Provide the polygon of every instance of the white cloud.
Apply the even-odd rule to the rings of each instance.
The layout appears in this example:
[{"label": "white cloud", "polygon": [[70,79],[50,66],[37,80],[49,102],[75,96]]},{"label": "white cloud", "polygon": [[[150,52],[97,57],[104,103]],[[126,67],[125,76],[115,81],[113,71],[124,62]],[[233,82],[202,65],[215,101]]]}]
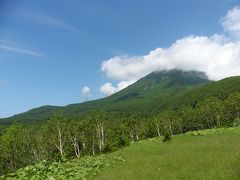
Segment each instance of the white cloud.
[{"label": "white cloud", "polygon": [[232,33],[238,36],[239,38],[240,36],[240,7],[234,7],[232,10],[228,11],[226,16],[224,18],[223,17],[221,21],[225,31]]},{"label": "white cloud", "polygon": [[136,81],[122,81],[118,83],[116,87],[114,87],[111,83],[107,83],[103,84],[100,88],[100,93],[101,91],[104,95],[108,96],[113,94],[127,87]]},{"label": "white cloud", "polygon": [[88,86],[84,86],[82,89],[82,95],[86,101],[87,100],[88,100],[89,97],[91,97],[91,91],[89,87]]},{"label": "white cloud", "polygon": [[[193,70],[204,71],[210,79],[217,80],[231,76],[240,75],[240,42],[238,38],[232,39],[228,38],[225,34],[222,35],[217,34],[210,36],[197,36],[191,35],[180,39],[175,42],[168,48],[157,48],[142,56],[117,56],[107,60],[102,63],[101,70],[110,80],[117,80],[120,84],[124,84],[124,82],[130,82],[128,85],[154,71],[161,70],[168,70],[178,68],[185,70]],[[222,22],[223,27],[231,33],[240,32],[239,22],[240,24],[240,9],[237,6],[227,13]],[[112,92],[116,92],[120,90],[118,87],[114,87],[111,85]]]},{"label": "white cloud", "polygon": [[101,91],[104,95],[108,96],[116,92],[117,90],[117,88],[113,87],[111,83],[106,83],[100,87],[100,93]]},{"label": "white cloud", "polygon": [[11,52],[16,53],[18,53],[32,56],[41,57],[46,57],[45,55],[41,53],[36,51],[29,48],[27,48],[21,45],[21,47],[19,46],[14,45],[10,44],[8,44],[0,43],[0,49]]},{"label": "white cloud", "polygon": [[142,56],[134,57],[120,56],[114,57],[108,60],[103,62],[101,70],[105,73],[108,78],[115,80],[123,81],[136,80],[154,71],[159,70],[179,68],[186,70],[197,70],[206,72],[210,79],[219,79],[223,78],[227,76],[236,75],[240,72],[240,42],[228,42],[221,36],[215,35],[210,37],[202,36],[191,36],[185,37],[177,41],[168,48],[158,48],[154,50],[149,52],[149,54]]},{"label": "white cloud", "polygon": [[117,84],[117,91],[119,91],[127,87],[136,81],[137,80],[131,80],[127,81],[122,81]]}]

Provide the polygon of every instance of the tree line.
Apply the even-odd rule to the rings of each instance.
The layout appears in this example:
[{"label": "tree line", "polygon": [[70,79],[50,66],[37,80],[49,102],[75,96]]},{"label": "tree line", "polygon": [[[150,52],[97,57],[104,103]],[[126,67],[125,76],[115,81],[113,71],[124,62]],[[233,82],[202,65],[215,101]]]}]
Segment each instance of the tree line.
[{"label": "tree line", "polygon": [[54,161],[60,161],[66,158],[80,158],[87,155],[93,155],[110,152],[134,142],[147,138],[160,137],[166,132],[173,134],[178,134],[193,130],[199,130],[220,127],[235,127],[240,125],[240,92],[234,92],[224,100],[215,97],[211,97],[200,102],[192,101],[191,106],[182,108],[174,109],[157,113],[137,112],[125,113],[121,112],[113,114],[109,112],[100,111],[92,112],[78,119],[69,119],[65,117],[60,113],[55,113],[47,122],[43,123],[28,125],[20,124],[16,123],[1,131],[0,140],[0,174],[10,172],[25,166],[39,162],[43,160]]}]

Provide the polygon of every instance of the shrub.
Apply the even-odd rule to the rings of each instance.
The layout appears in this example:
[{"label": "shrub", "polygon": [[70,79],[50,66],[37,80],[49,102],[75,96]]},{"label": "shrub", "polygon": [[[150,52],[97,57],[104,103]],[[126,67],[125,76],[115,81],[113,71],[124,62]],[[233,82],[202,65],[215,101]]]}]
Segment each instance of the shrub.
[{"label": "shrub", "polygon": [[167,131],[164,133],[163,142],[170,141],[172,139],[172,135],[170,131]]}]

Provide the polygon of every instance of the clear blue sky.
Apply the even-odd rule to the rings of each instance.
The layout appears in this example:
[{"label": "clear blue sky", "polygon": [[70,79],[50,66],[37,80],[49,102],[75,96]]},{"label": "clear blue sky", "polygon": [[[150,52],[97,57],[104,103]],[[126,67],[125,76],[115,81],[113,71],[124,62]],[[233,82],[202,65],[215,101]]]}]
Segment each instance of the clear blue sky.
[{"label": "clear blue sky", "polygon": [[133,55],[142,55],[158,47],[168,47],[175,41],[180,38],[192,34],[208,36],[217,33],[223,33],[223,29],[219,24],[219,19],[225,15],[228,10],[240,3],[238,0],[127,0],[39,0],[0,0],[0,117],[5,117],[19,113],[30,109],[44,105],[64,105],[72,103],[82,102],[83,98],[81,92],[84,86],[90,87],[91,91],[91,99],[99,98],[103,96],[99,91],[99,87],[106,82],[107,79],[101,71],[101,65],[103,61],[115,56],[124,54]]}]

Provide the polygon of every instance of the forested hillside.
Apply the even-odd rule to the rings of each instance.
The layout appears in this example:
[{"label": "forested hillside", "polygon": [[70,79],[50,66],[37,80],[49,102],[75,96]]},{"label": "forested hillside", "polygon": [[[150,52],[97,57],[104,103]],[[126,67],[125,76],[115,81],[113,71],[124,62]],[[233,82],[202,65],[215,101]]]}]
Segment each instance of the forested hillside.
[{"label": "forested hillside", "polygon": [[[200,73],[176,71],[171,72],[153,73],[120,92],[107,98],[93,102],[89,102],[78,105],[70,105],[64,108],[60,111],[54,107],[44,107],[34,110],[34,115],[28,113],[17,116],[16,121],[20,117],[31,117],[45,115],[49,112],[49,117],[40,121],[28,121],[31,119],[21,119],[9,127],[9,119],[5,120],[5,128],[1,130],[0,143],[0,168],[1,174],[7,173],[28,165],[40,162],[44,160],[51,162],[55,161],[60,162],[65,159],[80,158],[89,155],[95,155],[110,152],[138,141],[149,138],[184,133],[189,131],[225,127],[236,127],[240,125],[240,77],[235,77],[229,78],[216,82],[210,82]],[[79,107],[85,106],[85,113],[80,112],[75,114]],[[125,96],[137,92],[137,95],[127,97]],[[148,92],[144,92],[144,88],[149,88]],[[107,106],[100,106],[104,101]],[[73,116],[69,116],[72,112]]]}]

